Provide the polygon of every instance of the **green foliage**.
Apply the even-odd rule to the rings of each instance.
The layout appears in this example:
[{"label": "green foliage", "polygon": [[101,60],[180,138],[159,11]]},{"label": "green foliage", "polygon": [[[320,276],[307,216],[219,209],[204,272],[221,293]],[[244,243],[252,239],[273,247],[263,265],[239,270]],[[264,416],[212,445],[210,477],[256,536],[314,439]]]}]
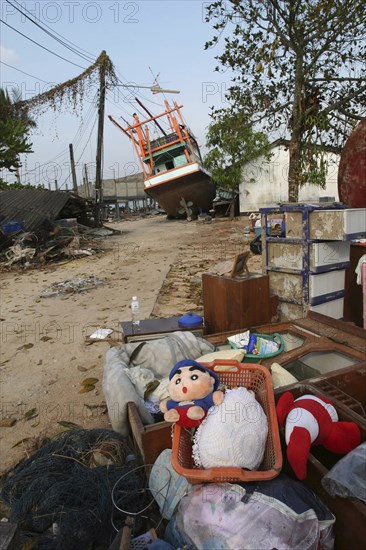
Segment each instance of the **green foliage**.
[{"label": "green foliage", "polygon": [[19,154],[32,152],[31,145],[27,142],[27,138],[25,137],[26,128],[24,124],[20,121],[10,119],[8,120],[0,120],[0,168],[4,168],[10,171],[16,171],[16,169],[20,167],[21,163],[20,164]]},{"label": "green foliage", "polygon": [[240,113],[236,114],[228,111],[221,110],[213,114],[214,122],[209,125],[207,136],[207,145],[210,149],[204,161],[206,167],[211,173],[211,178],[216,185],[228,189],[234,189],[240,185],[243,164],[263,155],[268,158],[269,157],[268,148],[269,144],[266,135],[261,132],[254,132],[246,116]]},{"label": "green foliage", "polygon": [[43,184],[33,185],[29,183],[27,184],[22,184],[17,182],[11,183],[6,182],[6,181],[1,178],[0,179],[0,190],[14,190],[25,189],[38,190],[45,189],[45,187]]},{"label": "green foliage", "polygon": [[17,100],[17,96],[13,94],[14,103],[10,98],[8,92],[0,88],[0,169],[4,168],[14,173],[21,165],[19,155],[23,153],[28,153],[32,152],[32,145],[27,141],[30,128],[36,124],[28,117],[26,112],[18,108]]},{"label": "green foliage", "polygon": [[213,23],[216,34],[205,48],[211,48],[219,44],[220,38],[224,38],[224,48],[216,58],[220,62],[216,69],[232,71],[232,84],[228,91],[228,99],[238,112],[245,111],[254,123],[259,123],[263,131],[272,132],[273,139],[282,138],[289,139],[289,199],[296,200],[298,187],[306,182],[323,183],[325,178],[324,161],[319,162],[318,155],[326,145],[340,151],[353,128],[366,112],[366,3],[362,0],[237,0],[226,1],[219,0],[208,5],[207,20]]}]

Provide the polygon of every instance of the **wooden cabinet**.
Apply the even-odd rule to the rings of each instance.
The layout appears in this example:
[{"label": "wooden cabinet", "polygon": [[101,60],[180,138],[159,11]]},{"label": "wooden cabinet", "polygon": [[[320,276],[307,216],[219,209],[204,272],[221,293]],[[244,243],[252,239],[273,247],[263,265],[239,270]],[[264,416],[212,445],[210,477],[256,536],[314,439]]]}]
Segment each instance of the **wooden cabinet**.
[{"label": "wooden cabinet", "polygon": [[269,322],[271,317],[271,306],[273,302],[269,295],[269,279],[267,275],[253,273],[246,277],[235,278],[206,273],[202,275],[203,301],[205,325],[207,334],[235,330]]},{"label": "wooden cabinet", "polygon": [[363,326],[363,306],[362,285],[357,284],[357,276],[355,270],[361,257],[366,253],[366,245],[359,243],[351,243],[350,260],[350,265],[346,272],[345,281],[344,314],[344,320],[353,322],[358,326],[362,328]]}]

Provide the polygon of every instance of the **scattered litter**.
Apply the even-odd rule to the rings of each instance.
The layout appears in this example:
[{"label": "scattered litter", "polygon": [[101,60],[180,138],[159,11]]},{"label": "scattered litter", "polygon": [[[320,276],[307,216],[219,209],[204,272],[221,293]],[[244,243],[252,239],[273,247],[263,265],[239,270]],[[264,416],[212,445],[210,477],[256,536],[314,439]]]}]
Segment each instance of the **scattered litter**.
[{"label": "scattered litter", "polygon": [[20,244],[15,244],[17,245],[12,246],[6,251],[5,255],[8,260],[4,265],[8,266],[18,262],[22,260],[29,261],[35,256],[36,252],[36,248],[22,248]]},{"label": "scattered litter", "polygon": [[104,339],[108,336],[113,333],[113,329],[105,329],[99,328],[88,337],[91,339]]},{"label": "scattered litter", "polygon": [[104,284],[104,281],[94,276],[90,277],[84,278],[76,278],[67,280],[63,282],[58,282],[54,283],[48,288],[41,292],[40,297],[42,298],[60,296],[60,295],[78,293],[83,291],[90,290]]},{"label": "scattered litter", "polygon": [[88,235],[91,235],[95,237],[104,237],[109,236],[114,234],[114,232],[115,231],[104,228],[96,228],[88,231]]},{"label": "scattered litter", "polygon": [[90,330],[94,331],[90,334],[86,334],[84,338],[86,344],[91,344],[97,342],[108,342],[112,344],[115,344],[122,341],[122,332],[117,330],[106,328],[92,328],[88,327],[88,332]]}]

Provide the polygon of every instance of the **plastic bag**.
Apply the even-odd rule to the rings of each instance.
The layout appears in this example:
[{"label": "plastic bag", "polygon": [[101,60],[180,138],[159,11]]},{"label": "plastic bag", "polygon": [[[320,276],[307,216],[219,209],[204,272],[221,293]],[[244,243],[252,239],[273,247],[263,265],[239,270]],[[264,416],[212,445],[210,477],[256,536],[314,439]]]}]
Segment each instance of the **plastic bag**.
[{"label": "plastic bag", "polygon": [[258,235],[249,243],[250,249],[252,253],[258,255],[262,254],[262,248],[261,235]]},{"label": "plastic bag", "polygon": [[322,485],[331,496],[350,497],[357,498],[366,503],[366,441],[342,458],[321,480]]}]

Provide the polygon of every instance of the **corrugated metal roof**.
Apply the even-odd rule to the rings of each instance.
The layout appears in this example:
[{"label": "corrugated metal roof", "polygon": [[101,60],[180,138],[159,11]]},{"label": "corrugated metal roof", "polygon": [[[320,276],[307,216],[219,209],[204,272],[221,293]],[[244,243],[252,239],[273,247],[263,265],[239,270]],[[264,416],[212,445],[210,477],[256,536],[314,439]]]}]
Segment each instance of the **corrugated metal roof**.
[{"label": "corrugated metal roof", "polygon": [[15,220],[24,222],[24,229],[27,231],[34,231],[41,225],[44,220],[52,221],[56,219],[63,208],[70,198],[70,194],[66,192],[30,189],[22,190],[6,190],[0,192],[0,224],[1,226],[10,221]]}]

